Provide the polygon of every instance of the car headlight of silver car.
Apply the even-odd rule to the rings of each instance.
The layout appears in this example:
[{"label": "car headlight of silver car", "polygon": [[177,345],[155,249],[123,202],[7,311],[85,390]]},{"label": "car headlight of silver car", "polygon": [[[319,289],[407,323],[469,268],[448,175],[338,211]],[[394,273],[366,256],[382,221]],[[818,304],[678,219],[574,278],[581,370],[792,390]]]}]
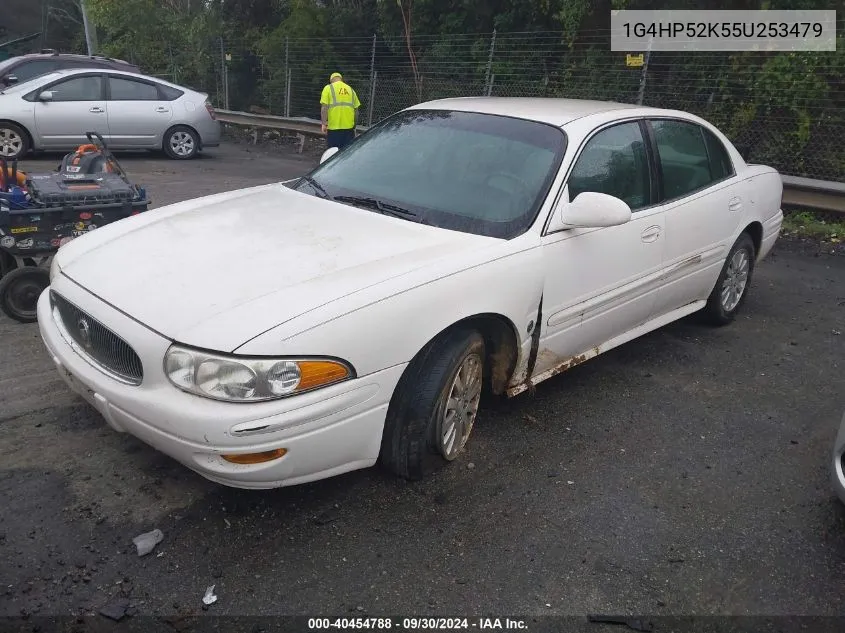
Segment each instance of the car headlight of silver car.
[{"label": "car headlight of silver car", "polygon": [[232,356],[201,351],[173,344],[165,354],[164,365],[165,374],[173,385],[184,391],[208,398],[232,402],[257,402],[279,399],[325,387],[353,378],[354,370],[349,364],[339,359],[321,358],[255,358]]}]

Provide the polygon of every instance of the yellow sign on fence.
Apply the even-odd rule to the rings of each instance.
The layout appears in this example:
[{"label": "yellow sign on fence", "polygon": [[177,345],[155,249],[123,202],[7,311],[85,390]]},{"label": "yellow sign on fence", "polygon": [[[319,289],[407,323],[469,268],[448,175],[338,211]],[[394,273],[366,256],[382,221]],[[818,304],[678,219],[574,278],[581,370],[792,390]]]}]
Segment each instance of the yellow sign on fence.
[{"label": "yellow sign on fence", "polygon": [[644,65],[644,56],[642,53],[638,55],[626,54],[626,66],[631,67],[640,67]]}]

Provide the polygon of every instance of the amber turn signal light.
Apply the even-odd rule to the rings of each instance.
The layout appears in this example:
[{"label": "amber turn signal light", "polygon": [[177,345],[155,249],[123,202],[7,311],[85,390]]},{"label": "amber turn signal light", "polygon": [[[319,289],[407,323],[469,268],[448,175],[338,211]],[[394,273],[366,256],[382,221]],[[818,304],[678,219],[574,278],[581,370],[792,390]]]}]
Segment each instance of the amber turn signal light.
[{"label": "amber turn signal light", "polygon": [[226,454],[220,455],[223,459],[231,463],[238,464],[256,464],[268,462],[282,457],[287,453],[287,449],[281,448],[271,450],[257,453],[233,454]]},{"label": "amber turn signal light", "polygon": [[339,363],[331,361],[300,361],[297,363],[300,373],[300,379],[297,387],[297,391],[305,391],[316,387],[334,383],[349,377],[350,373],[347,367]]}]

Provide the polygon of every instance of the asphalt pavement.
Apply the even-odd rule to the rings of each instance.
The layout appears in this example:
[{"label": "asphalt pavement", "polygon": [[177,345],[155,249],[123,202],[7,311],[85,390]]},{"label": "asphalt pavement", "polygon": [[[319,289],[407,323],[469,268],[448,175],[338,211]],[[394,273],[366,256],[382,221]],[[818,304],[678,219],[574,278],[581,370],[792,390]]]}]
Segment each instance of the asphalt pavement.
[{"label": "asphalt pavement", "polygon": [[[714,330],[688,318],[602,355],[493,410],[482,410],[466,456],[427,481],[408,483],[373,469],[297,487],[258,492],[229,489],[209,482],[129,436],[117,434],[58,378],[40,340],[37,328],[0,317],[0,616],[93,614],[122,597],[136,618],[146,615],[523,615],[618,613],[665,615],[845,615],[845,509],[830,489],[828,466],[835,432],[845,409],[845,258],[783,241],[758,269],[742,316],[731,326]],[[294,177],[307,169],[313,159],[244,145],[225,145],[199,160],[179,164],[154,154],[119,157],[132,177],[149,188],[156,206],[196,196]],[[131,538],[157,528],[165,535],[152,554],[139,559]],[[29,170],[51,170],[59,156],[26,162]],[[219,599],[204,612],[201,598],[210,584]]]}]

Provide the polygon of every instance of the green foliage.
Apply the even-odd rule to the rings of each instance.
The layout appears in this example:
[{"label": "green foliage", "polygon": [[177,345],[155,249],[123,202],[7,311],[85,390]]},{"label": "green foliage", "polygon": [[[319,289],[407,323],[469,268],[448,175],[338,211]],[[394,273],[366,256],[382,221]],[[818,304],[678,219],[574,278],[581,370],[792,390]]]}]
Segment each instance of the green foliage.
[{"label": "green foliage", "polygon": [[[624,53],[611,52],[608,30],[609,11],[666,8],[654,0],[320,0],[88,0],[103,52],[132,60],[148,72],[218,94],[222,83],[221,40],[225,42],[231,107],[245,109],[256,104],[280,113],[284,106],[288,70],[302,105],[293,115],[316,115],[319,93],[332,71],[339,70],[357,89],[363,102],[368,96],[371,37],[377,35],[376,67],[380,73],[375,111],[385,114],[425,98],[484,93],[492,31],[499,33],[492,62],[493,94],[558,96],[634,101],[639,88],[642,71],[625,67]],[[845,74],[845,41],[840,37],[836,53],[652,53],[646,78],[645,104],[692,111],[721,127],[734,142],[750,144],[752,161],[771,164],[786,173],[836,179],[845,174],[845,150],[839,140],[845,127],[845,96],[840,85]],[[734,0],[731,9],[828,9],[825,0]],[[723,8],[720,0],[677,0],[671,8]],[[530,33],[542,31],[542,44],[534,45]]]}]

